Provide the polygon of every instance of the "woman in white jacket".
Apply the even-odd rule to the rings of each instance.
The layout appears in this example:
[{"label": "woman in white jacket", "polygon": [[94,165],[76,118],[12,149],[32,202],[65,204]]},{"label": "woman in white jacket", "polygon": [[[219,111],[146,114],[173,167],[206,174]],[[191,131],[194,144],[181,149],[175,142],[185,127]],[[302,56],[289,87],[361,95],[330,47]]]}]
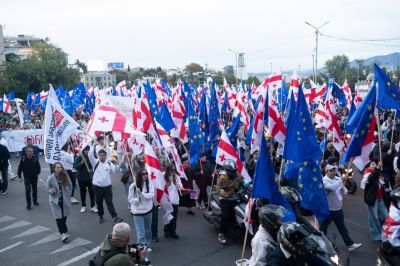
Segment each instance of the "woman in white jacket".
[{"label": "woman in white jacket", "polygon": [[73,166],[74,162],[74,154],[72,150],[69,142],[67,142],[62,148],[60,155],[61,155],[60,162],[64,167],[68,174],[72,184],[71,200],[71,204],[78,204],[79,202],[74,196],[75,189],[76,185],[76,171]]},{"label": "woman in white jacket", "polygon": [[152,240],[152,236],[151,227],[152,218],[153,198],[155,194],[153,185],[151,181],[149,180],[147,171],[145,169],[141,169],[137,174],[135,178],[136,182],[132,183],[129,189],[128,201],[129,201],[131,207],[131,211],[133,215],[133,220],[135,227],[136,231],[137,243],[146,244],[149,249]]}]

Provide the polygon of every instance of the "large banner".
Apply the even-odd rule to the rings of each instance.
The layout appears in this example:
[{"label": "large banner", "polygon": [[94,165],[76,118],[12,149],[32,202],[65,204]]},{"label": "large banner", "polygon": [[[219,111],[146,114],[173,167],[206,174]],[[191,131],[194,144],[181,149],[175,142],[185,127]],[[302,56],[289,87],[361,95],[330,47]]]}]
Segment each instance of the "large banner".
[{"label": "large banner", "polygon": [[[23,147],[27,146],[27,139],[32,137],[33,144],[38,146],[41,149],[43,149],[44,137],[44,129],[36,129],[34,130],[24,130],[2,131],[1,133],[3,137],[6,141],[6,146],[10,152],[17,152],[21,151]],[[76,130],[74,134],[70,137],[72,141],[80,143],[85,136],[84,130]]]}]

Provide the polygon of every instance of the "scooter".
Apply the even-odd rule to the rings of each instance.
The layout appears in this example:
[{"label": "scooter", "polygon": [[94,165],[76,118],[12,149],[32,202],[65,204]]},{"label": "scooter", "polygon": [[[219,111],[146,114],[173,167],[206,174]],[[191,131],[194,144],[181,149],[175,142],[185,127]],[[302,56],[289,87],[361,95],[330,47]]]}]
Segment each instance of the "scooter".
[{"label": "scooter", "polygon": [[[300,212],[300,207],[301,197],[297,190],[291,187],[286,186],[282,186],[280,190],[283,196],[286,197],[294,212],[297,222],[304,225],[306,227],[310,234],[305,240],[305,244],[306,248],[326,263],[323,265],[336,266],[343,265],[339,256],[339,251],[334,242],[329,239],[324,233],[317,230],[312,225]],[[349,265],[349,259],[346,264]]]},{"label": "scooter", "polygon": [[[209,223],[214,225],[218,230],[220,227],[222,214],[220,204],[218,193],[217,193],[213,187],[210,197],[209,201],[210,206],[209,211],[203,212],[203,216]],[[235,201],[237,205],[234,207],[235,219],[235,225],[241,229],[245,229],[244,222],[245,211],[248,200],[248,196],[247,192],[241,190],[241,191],[235,193],[231,196],[230,200]]]}]

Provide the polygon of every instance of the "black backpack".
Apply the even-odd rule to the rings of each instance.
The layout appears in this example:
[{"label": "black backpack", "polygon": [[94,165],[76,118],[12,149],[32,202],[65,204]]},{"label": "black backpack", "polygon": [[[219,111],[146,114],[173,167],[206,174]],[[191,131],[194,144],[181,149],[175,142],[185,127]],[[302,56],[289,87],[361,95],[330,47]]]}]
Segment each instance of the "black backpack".
[{"label": "black backpack", "polygon": [[126,252],[122,250],[116,249],[111,251],[107,253],[103,256],[101,254],[101,249],[98,250],[100,251],[98,251],[93,259],[89,260],[89,266],[103,266],[105,263],[107,261],[112,257],[119,254],[126,254]]}]

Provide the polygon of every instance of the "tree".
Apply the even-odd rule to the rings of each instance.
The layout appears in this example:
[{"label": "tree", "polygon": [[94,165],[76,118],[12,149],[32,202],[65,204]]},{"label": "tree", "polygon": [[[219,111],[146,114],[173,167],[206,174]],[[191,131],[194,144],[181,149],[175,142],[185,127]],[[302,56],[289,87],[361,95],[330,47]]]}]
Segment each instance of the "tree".
[{"label": "tree", "polygon": [[71,68],[68,64],[67,54],[62,49],[50,44],[41,42],[42,43],[34,43],[31,54],[25,59],[15,61],[13,60],[5,63],[5,69],[0,71],[0,83],[2,88],[6,91],[14,90],[17,97],[25,97],[28,91],[39,91],[43,89],[48,89],[48,84],[52,84],[55,88],[61,85],[65,87],[72,87],[80,82],[80,74],[79,70]]},{"label": "tree", "polygon": [[329,77],[334,77],[336,82],[341,83],[339,82],[343,82],[346,77],[346,71],[348,71],[349,67],[349,58],[345,55],[335,55],[332,59],[326,60],[325,65],[329,74]]},{"label": "tree", "polygon": [[249,76],[246,82],[248,84],[252,84],[253,82],[255,86],[259,86],[261,82],[260,81],[256,76]]},{"label": "tree", "polygon": [[202,72],[204,71],[203,67],[199,64],[195,63],[191,63],[187,65],[186,65],[184,70],[188,72],[190,75],[194,75],[192,74],[198,72]]},{"label": "tree", "polygon": [[85,63],[81,62],[77,59],[75,63],[83,72],[85,75],[88,71],[87,66]]}]

